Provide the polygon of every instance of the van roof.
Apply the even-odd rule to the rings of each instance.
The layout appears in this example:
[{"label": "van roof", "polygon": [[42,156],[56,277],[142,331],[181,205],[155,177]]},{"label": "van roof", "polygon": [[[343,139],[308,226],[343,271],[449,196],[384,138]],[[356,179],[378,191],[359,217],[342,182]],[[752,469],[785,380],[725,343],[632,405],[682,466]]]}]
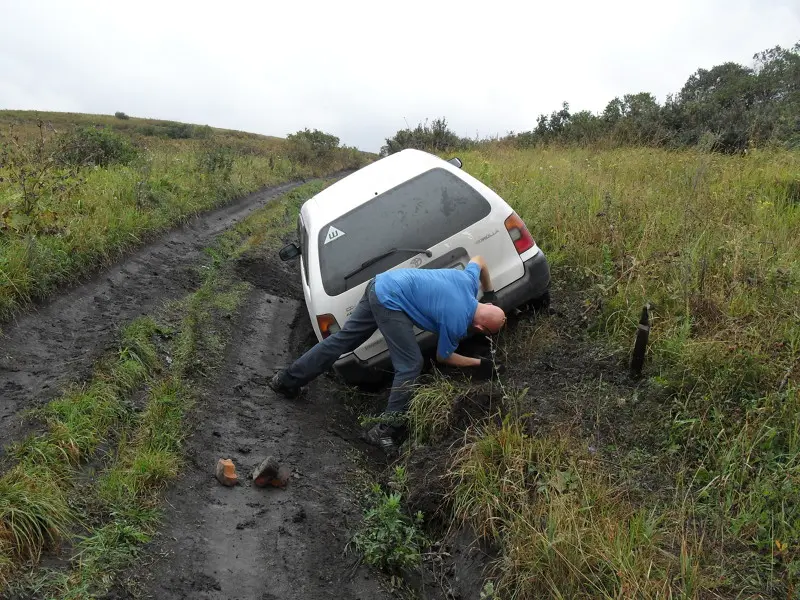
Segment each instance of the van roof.
[{"label": "van roof", "polygon": [[422,173],[437,167],[453,172],[459,172],[458,168],[430,153],[413,149],[407,149],[379,160],[364,167],[330,186],[305,203],[303,214],[310,218],[305,222],[310,229],[317,230],[336,218],[369,200]]}]

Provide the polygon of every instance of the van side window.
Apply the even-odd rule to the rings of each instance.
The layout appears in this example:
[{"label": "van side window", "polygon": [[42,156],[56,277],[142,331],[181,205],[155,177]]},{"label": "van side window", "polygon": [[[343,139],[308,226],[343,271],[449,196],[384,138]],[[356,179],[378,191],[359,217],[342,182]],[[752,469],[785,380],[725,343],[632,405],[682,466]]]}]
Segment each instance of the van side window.
[{"label": "van side window", "polygon": [[346,280],[344,276],[358,269],[362,263],[394,248],[429,248],[469,227],[490,214],[492,206],[481,194],[464,180],[444,169],[435,168],[411,179],[375,197],[322,227],[317,241],[320,271],[324,288],[328,295],[336,296],[409,259],[411,255],[404,253],[393,254],[356,273]]}]

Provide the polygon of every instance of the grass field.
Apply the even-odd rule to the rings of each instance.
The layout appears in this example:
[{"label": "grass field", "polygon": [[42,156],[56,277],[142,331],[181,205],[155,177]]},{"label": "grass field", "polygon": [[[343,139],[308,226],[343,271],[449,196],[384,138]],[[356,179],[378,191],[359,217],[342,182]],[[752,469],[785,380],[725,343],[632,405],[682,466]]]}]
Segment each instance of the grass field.
[{"label": "grass field", "polygon": [[[70,282],[116,260],[124,252],[192,215],[268,185],[360,166],[368,157],[352,148],[339,148],[318,156],[301,155],[284,139],[171,122],[92,115],[0,111],[0,172],[0,322],[31,300],[45,298],[64,282]],[[75,129],[109,132],[108,136],[75,139],[69,137]],[[88,161],[75,159],[76,150],[89,152]]]},{"label": "grass field", "polygon": [[[800,199],[800,154],[757,151],[741,156],[639,149],[600,151],[552,148],[522,151],[497,145],[462,154],[465,168],[494,189],[518,210],[551,260],[557,287],[579,304],[588,328],[586,344],[600,345],[616,355],[623,371],[643,304],[652,304],[652,331],[644,381],[631,388],[570,389],[572,412],[534,435],[526,427],[525,404],[510,401],[525,394],[520,390],[509,391],[506,420],[473,427],[451,467],[453,514],[499,547],[495,586],[497,598],[796,598],[800,590]],[[506,339],[506,351],[516,359],[572,341],[543,322],[527,333]],[[580,417],[591,412],[599,420],[620,413],[623,405],[630,422],[616,425],[615,447],[595,449]],[[419,395],[416,421],[442,421],[434,408],[461,392],[440,381]],[[609,389],[613,397],[605,414],[598,408]]]}]

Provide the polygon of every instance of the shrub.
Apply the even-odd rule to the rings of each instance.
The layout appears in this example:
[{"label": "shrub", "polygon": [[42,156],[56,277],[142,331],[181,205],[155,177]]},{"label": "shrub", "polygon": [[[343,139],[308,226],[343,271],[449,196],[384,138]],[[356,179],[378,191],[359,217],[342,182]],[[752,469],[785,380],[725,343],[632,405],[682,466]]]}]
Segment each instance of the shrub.
[{"label": "shrub", "polygon": [[168,122],[159,128],[165,137],[172,139],[189,139],[193,137],[194,130],[194,126],[190,124],[175,122]]},{"label": "shrub", "polygon": [[213,130],[210,126],[206,125],[200,126],[193,126],[192,137],[199,139],[210,139],[213,135]]},{"label": "shrub", "polygon": [[15,193],[17,200],[9,203],[0,212],[0,232],[8,230],[23,234],[28,233],[52,233],[57,227],[58,216],[53,208],[54,200],[69,200],[70,196],[82,182],[75,167],[61,165],[54,156],[58,148],[52,137],[45,134],[44,123],[38,121],[38,135],[29,140],[22,139],[12,130],[6,140],[0,140],[0,171],[3,175],[0,179],[0,183],[11,188]]},{"label": "shrub", "polygon": [[119,111],[114,113],[115,118],[123,120],[126,120],[130,118],[126,113]]},{"label": "shrub", "polygon": [[289,158],[293,161],[305,165],[315,162],[319,162],[323,163],[331,159],[339,144],[339,138],[331,134],[328,134],[317,129],[312,130],[306,129],[287,136]]},{"label": "shrub", "polygon": [[394,137],[386,139],[386,145],[381,148],[380,156],[386,156],[410,148],[435,152],[445,152],[450,150],[467,148],[472,145],[472,141],[466,138],[461,138],[450,130],[445,118],[435,119],[429,126],[427,121],[418,125],[415,129],[404,129],[397,132]]},{"label": "shrub", "polygon": [[[363,555],[364,560],[370,565],[375,566],[390,574],[399,575],[402,570],[418,566],[421,561],[421,550],[428,543],[421,529],[424,517],[421,511],[412,517],[405,513],[402,506],[402,495],[398,491],[387,493],[381,489],[380,485],[375,484],[372,489],[371,506],[366,510],[362,524],[353,539],[355,546]],[[394,488],[405,488],[406,473],[402,467],[397,467],[392,482]]]},{"label": "shrub", "polygon": [[218,177],[224,183],[228,183],[231,177],[235,156],[234,150],[226,146],[221,146],[211,145],[202,151],[198,156],[199,169],[203,174],[209,177]]},{"label": "shrub", "polygon": [[152,124],[146,124],[137,126],[133,129],[140,134],[146,136],[160,137],[170,139],[210,139],[213,135],[213,130],[210,126],[206,125],[199,126],[186,123],[174,122],[166,121],[168,122],[159,122]]},{"label": "shrub", "polygon": [[90,126],[77,129],[61,138],[55,158],[63,165],[80,166],[94,165],[104,167],[114,164],[128,164],[136,158],[138,154],[137,150],[128,138],[108,128],[100,128]]},{"label": "shrub", "polygon": [[145,125],[141,125],[137,126],[132,130],[137,133],[144,136],[157,136],[157,131],[155,126],[150,124]]}]

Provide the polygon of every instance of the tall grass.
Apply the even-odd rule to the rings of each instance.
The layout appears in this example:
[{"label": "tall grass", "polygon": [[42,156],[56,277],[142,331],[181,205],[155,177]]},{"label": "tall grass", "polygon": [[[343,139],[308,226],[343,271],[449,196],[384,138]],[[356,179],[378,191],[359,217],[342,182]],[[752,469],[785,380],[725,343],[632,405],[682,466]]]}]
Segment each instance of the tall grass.
[{"label": "tall grass", "polygon": [[[594,284],[594,299],[602,301],[602,313],[596,327],[613,342],[626,343],[644,301],[654,304],[656,324],[653,334],[655,365],[678,367],[670,373],[676,378],[688,377],[713,391],[761,393],[778,387],[787,371],[800,356],[800,200],[794,192],[800,170],[800,154],[760,151],[736,157],[698,153],[635,149],[604,151],[547,149],[520,151],[497,147],[464,154],[465,168],[500,193],[520,214],[563,277],[589,278]],[[726,366],[722,377],[715,373],[720,364]]]},{"label": "tall grass", "polygon": [[623,488],[616,486],[600,462],[567,434],[555,432],[549,435],[528,436],[520,422],[509,415],[504,420],[473,429],[455,459],[452,474],[457,483],[452,494],[456,519],[481,528],[478,533],[493,540],[501,549],[496,563],[497,587],[502,598],[697,598],[700,591],[697,585],[698,571],[694,561],[695,546],[687,543],[689,536],[677,536],[665,522],[669,515],[656,509],[639,508],[629,501]]},{"label": "tall grass", "polygon": [[46,432],[33,435],[10,448],[10,455],[18,462],[0,477],[0,585],[4,582],[15,561],[38,558],[44,548],[55,546],[65,537],[78,518],[68,498],[74,482],[73,474],[80,463],[97,453],[101,445],[119,430],[127,417],[126,401],[131,392],[143,383],[157,366],[152,339],[156,326],[151,319],[143,318],[132,323],[122,331],[119,354],[102,360],[88,385],[73,388],[38,411],[47,426]]},{"label": "tall grass", "polygon": [[[800,154],[754,150],[743,157],[644,149],[593,150],[548,148],[521,150],[491,145],[461,155],[465,168],[503,196],[524,219],[553,264],[553,276],[579,297],[554,300],[579,303],[594,339],[624,359],[630,349],[642,304],[651,303],[653,322],[645,381],[632,394],[652,397],[647,410],[631,410],[633,422],[615,433],[615,442],[623,447],[626,472],[586,451],[585,431],[574,431],[575,413],[564,414],[561,426],[531,435],[515,417],[473,428],[452,469],[456,515],[500,547],[496,573],[501,598],[612,598],[796,597],[800,575],[800,251]],[[511,355],[538,351],[566,339],[546,323],[535,327],[547,336],[524,340]],[[660,467],[658,489],[629,489],[629,472],[645,472],[654,459]],[[440,421],[441,390],[428,388],[416,406],[431,406],[433,423]],[[569,410],[591,410],[592,400],[582,400],[583,388],[575,387]]]}]

